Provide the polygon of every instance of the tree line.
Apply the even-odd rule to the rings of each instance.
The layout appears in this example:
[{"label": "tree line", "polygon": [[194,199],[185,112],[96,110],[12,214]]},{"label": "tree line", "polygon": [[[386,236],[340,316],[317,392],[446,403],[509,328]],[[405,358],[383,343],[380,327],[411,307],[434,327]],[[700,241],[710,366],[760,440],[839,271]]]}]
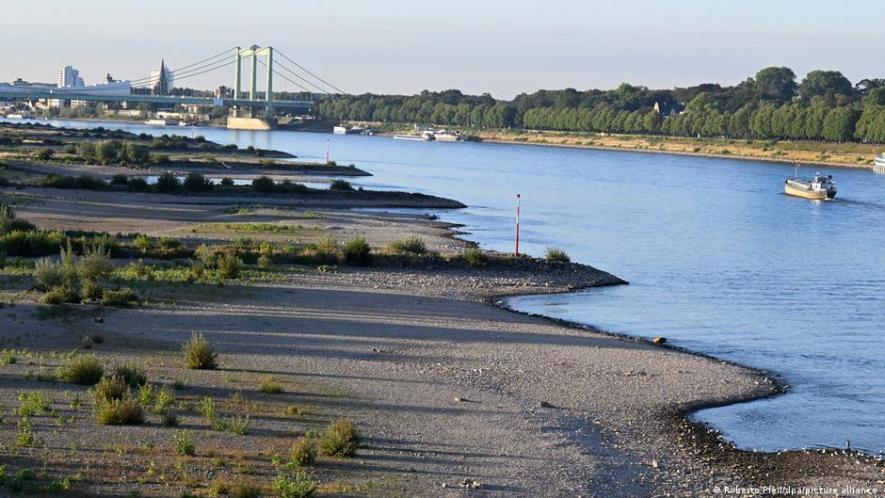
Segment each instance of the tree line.
[{"label": "tree line", "polygon": [[854,141],[885,143],[885,79],[865,79],[853,84],[838,71],[812,71],[799,83],[793,70],[785,67],[768,67],[734,86],[707,84],[668,90],[654,90],[625,83],[612,90],[542,90],[529,94],[521,94],[509,101],[495,99],[488,94],[477,96],[464,94],[457,90],[434,92],[425,91],[414,96],[365,94],[326,96],[318,102],[319,115],[330,119],[392,123],[409,123],[476,128],[507,128],[583,132],[596,132],[759,139],[823,140],[835,142]]}]

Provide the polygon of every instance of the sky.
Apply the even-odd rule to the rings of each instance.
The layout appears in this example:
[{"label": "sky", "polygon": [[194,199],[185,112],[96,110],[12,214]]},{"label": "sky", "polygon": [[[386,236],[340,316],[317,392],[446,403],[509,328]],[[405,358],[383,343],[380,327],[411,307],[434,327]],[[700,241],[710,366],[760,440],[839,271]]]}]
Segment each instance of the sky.
[{"label": "sky", "polygon": [[[389,0],[267,0],[260,2],[221,0],[41,0],[3,0],[0,27],[0,81],[25,80],[55,82],[60,66],[74,64],[88,84],[103,80],[106,73],[125,80],[146,77],[164,58],[172,68],[184,66],[237,46],[272,46],[334,85],[350,93],[413,93],[454,88],[473,94],[488,92],[501,99],[544,88],[612,89],[624,81],[659,89],[713,82],[733,85],[769,65],[789,66],[801,77],[814,68],[839,70],[854,82],[866,77],[885,77],[885,67],[879,66],[885,53],[885,2],[868,0],[848,2],[779,0],[727,2],[709,0],[547,1],[451,0],[429,2]],[[199,89],[233,84],[232,68],[179,82]],[[276,77],[275,89],[298,90],[293,84]]]}]

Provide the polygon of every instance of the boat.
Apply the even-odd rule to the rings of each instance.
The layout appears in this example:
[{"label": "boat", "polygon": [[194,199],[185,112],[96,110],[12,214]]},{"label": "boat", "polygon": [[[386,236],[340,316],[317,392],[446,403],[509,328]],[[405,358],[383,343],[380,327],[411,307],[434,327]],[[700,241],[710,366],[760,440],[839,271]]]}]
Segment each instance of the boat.
[{"label": "boat", "polygon": [[179,121],[174,119],[168,118],[165,119],[161,118],[156,119],[146,119],[145,124],[153,126],[177,126],[179,123]]},{"label": "boat", "polygon": [[835,198],[837,192],[835,182],[830,175],[825,176],[818,173],[810,179],[795,177],[788,177],[785,182],[784,187],[786,194],[798,197],[815,200],[825,200]]},{"label": "boat", "polygon": [[880,174],[885,174],[885,153],[876,156],[873,167],[873,171]]},{"label": "boat", "polygon": [[420,136],[412,135],[393,135],[392,139],[403,140],[418,141],[422,141],[425,139]]},{"label": "boat", "polygon": [[357,126],[353,126],[349,128],[340,125],[333,127],[333,134],[339,135],[356,134],[363,135],[370,134],[370,130],[362,127]]},{"label": "boat", "polygon": [[456,132],[448,130],[441,130],[433,132],[434,140],[442,142],[453,142],[464,141],[465,137],[460,132]]}]

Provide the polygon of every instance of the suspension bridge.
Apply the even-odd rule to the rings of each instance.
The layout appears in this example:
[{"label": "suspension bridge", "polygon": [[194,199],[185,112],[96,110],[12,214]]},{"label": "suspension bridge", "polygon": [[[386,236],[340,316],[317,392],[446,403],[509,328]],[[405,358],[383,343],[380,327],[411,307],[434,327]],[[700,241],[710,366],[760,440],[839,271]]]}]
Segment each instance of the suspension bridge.
[{"label": "suspension bridge", "polygon": [[[231,117],[253,119],[260,117],[272,120],[275,110],[284,110],[297,113],[312,113],[315,95],[345,94],[342,90],[303,66],[281,51],[269,46],[263,47],[253,45],[247,48],[234,47],[187,65],[169,69],[177,88],[181,82],[209,74],[227,72],[233,83],[225,92],[210,96],[169,95],[173,88],[167,88],[164,80],[166,68],[161,67],[161,74],[83,87],[53,87],[37,85],[16,85],[0,84],[0,100],[52,100],[139,104],[143,103],[172,108],[176,105],[221,107],[231,109]],[[310,95],[310,100],[282,98],[292,94]],[[274,92],[279,79],[289,88],[283,92]],[[263,89],[259,88],[259,70],[262,74],[265,85]],[[242,81],[247,76],[248,87],[244,89]]]}]

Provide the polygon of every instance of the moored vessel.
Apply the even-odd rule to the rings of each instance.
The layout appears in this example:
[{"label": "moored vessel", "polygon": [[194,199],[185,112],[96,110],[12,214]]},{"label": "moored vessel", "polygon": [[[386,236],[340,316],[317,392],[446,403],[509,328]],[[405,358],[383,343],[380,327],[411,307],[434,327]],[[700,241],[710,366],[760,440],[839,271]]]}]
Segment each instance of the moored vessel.
[{"label": "moored vessel", "polygon": [[873,171],[880,174],[885,174],[885,152],[876,156],[873,167]]},{"label": "moored vessel", "polygon": [[815,200],[825,200],[835,198],[837,192],[835,182],[830,175],[825,176],[818,173],[810,179],[795,177],[788,177],[785,182],[784,187],[785,193],[788,195]]}]

